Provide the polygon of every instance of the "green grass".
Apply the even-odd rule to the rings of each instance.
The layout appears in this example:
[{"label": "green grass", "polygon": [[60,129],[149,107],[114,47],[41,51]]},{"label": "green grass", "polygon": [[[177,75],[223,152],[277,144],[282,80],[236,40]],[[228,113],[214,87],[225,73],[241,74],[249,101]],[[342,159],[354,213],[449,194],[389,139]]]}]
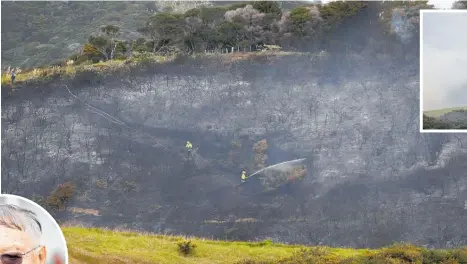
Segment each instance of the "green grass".
[{"label": "green grass", "polygon": [[[49,78],[57,76],[66,77],[74,77],[77,73],[89,71],[100,73],[112,73],[112,72],[125,67],[135,67],[139,65],[143,62],[163,63],[172,60],[172,57],[155,56],[147,56],[143,58],[142,57],[124,60],[115,60],[97,63],[93,64],[87,63],[81,65],[59,66],[54,66],[30,69],[28,70],[19,72],[16,77],[15,84],[18,84],[31,81],[45,80]],[[11,77],[2,72],[1,86],[11,84]]]},{"label": "green grass", "polygon": [[424,114],[430,117],[434,117],[435,118],[439,117],[447,113],[457,110],[467,110],[467,106],[463,106],[465,107],[460,107],[448,108],[433,110],[428,111],[424,111]]},{"label": "green grass", "polygon": [[[19,72],[16,77],[15,84],[20,84],[26,82],[44,80],[57,76],[73,78],[77,73],[89,71],[104,74],[108,74],[126,67],[137,67],[144,63],[163,63],[173,61],[176,56],[159,56],[152,54],[142,54],[131,59],[106,61],[92,64],[90,63],[85,63],[80,65],[62,66],[54,66],[30,69],[28,70]],[[282,56],[303,55],[308,53],[275,51],[275,52],[270,51],[266,52],[258,52],[219,54],[195,54],[188,57],[192,58],[203,57],[218,57],[223,59],[227,64],[236,60],[242,60],[249,59],[253,57],[270,56]],[[10,76],[2,72],[1,81],[1,85],[11,85],[11,80]]]},{"label": "green grass", "polygon": [[117,232],[92,228],[91,229],[72,227],[68,227],[63,229],[68,244],[71,259],[71,263],[110,263],[114,260],[123,260],[119,263],[195,263],[199,264],[208,263],[234,263],[245,259],[270,260],[274,260],[286,257],[290,257],[301,246],[289,246],[277,244],[267,244],[259,247],[257,243],[213,241],[195,238],[190,240],[197,246],[194,255],[186,257],[178,252],[177,242],[187,239],[182,237],[157,235],[126,232]]},{"label": "green grass", "polygon": [[[299,245],[293,245],[277,244],[270,241],[256,242],[236,242],[218,241],[191,237],[171,236],[125,231],[116,231],[93,228],[86,228],[69,226],[62,229],[67,241],[70,259],[70,264],[90,263],[94,264],[107,263],[176,263],[217,264],[299,264],[318,263],[322,264],[395,263],[403,264],[408,263],[432,264],[436,263],[453,264],[462,264],[467,263],[467,248],[451,250],[429,250],[411,245],[401,244],[379,249],[365,249],[314,247],[307,247]],[[185,256],[179,252],[178,243],[182,241],[189,241],[196,246],[192,254]]]}]

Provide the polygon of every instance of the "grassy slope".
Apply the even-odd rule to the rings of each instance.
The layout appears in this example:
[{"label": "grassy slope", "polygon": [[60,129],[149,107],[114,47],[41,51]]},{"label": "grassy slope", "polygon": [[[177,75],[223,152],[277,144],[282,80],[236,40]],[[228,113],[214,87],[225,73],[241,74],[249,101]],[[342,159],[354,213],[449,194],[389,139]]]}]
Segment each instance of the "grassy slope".
[{"label": "grassy slope", "polygon": [[[142,60],[114,60],[105,62],[87,65],[69,66],[59,66],[43,68],[37,68],[18,73],[16,77],[15,84],[32,81],[36,81],[44,80],[53,76],[72,77],[77,73],[87,71],[93,71],[101,73],[108,72],[124,67],[127,65],[135,67]],[[11,84],[11,77],[3,72],[1,78],[1,85],[7,85]],[[163,62],[169,59],[159,56],[152,56],[154,57],[148,57],[145,61],[159,62]],[[130,64],[126,63],[130,62]]]},{"label": "grassy slope", "polygon": [[[68,244],[71,264],[82,263],[176,263],[195,263],[199,264],[208,263],[235,263],[247,260],[257,260],[270,261],[282,259],[290,256],[304,247],[278,244],[262,243],[213,241],[195,238],[190,240],[197,245],[196,252],[193,256],[185,257],[178,253],[177,242],[185,239],[181,237],[125,232],[117,232],[92,228],[67,227],[63,229]],[[370,250],[338,249],[330,249],[329,258],[342,258],[361,255]]]},{"label": "grassy slope", "polygon": [[[67,241],[71,264],[90,263],[94,264],[109,263],[158,263],[235,264],[303,264],[307,263],[328,264],[360,264],[393,263],[403,264],[407,263],[432,264],[436,263],[449,264],[467,264],[467,248],[451,250],[429,250],[409,245],[395,245],[390,247],[377,249],[364,249],[313,247],[307,247],[299,245],[293,245],[275,244],[268,241],[258,242],[234,242],[218,241],[203,239],[140,233],[125,231],[116,231],[93,228],[69,227],[62,228]],[[193,254],[189,256],[184,256],[179,253],[177,242],[190,240],[197,246]]]},{"label": "grassy slope", "polygon": [[428,111],[424,111],[424,114],[430,117],[439,117],[444,114],[457,110],[467,110],[467,106],[463,107],[460,107],[448,108],[433,110]]},{"label": "grassy slope", "polygon": [[[18,73],[14,84],[38,80],[43,80],[53,76],[72,77],[80,72],[88,71],[92,71],[100,73],[110,73],[113,71],[126,67],[137,67],[142,63],[152,62],[153,63],[163,63],[172,61],[175,57],[170,57],[156,56],[151,54],[147,54],[143,56],[136,58],[124,60],[115,60],[88,65],[66,66],[59,67],[59,66],[52,67],[31,69],[23,72]],[[305,54],[307,53],[294,52],[269,51],[267,52],[232,53],[219,55],[201,54],[191,55],[192,58],[204,56],[206,57],[219,56],[226,59],[226,61],[242,60],[260,56],[283,56]],[[1,80],[1,85],[11,85],[11,79],[9,75],[2,73]]]}]

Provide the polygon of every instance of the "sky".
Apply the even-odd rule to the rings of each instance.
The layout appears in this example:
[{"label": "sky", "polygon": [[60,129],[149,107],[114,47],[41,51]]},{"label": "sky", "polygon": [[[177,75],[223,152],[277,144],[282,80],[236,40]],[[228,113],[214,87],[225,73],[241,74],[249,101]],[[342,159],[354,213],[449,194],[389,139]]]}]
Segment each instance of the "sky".
[{"label": "sky", "polygon": [[423,33],[422,46],[423,44],[423,111],[462,106],[467,106],[467,36],[466,32],[467,24],[467,11],[460,13],[446,13],[442,12],[432,13],[424,13],[422,29]]},{"label": "sky", "polygon": [[438,9],[451,9],[452,5],[455,1],[449,0],[439,0],[433,1],[435,0],[432,0],[428,1],[428,4],[433,5]]},{"label": "sky", "polygon": [[[433,5],[438,9],[450,9],[455,1],[456,0],[429,0],[428,3],[428,4]],[[323,0],[320,2],[325,3],[327,3],[335,0]]]},{"label": "sky", "polygon": [[37,205],[33,203],[28,200],[19,199],[11,196],[0,195],[0,204],[11,204],[16,205],[34,212],[37,216],[42,225],[43,231],[41,242],[45,244],[47,248],[47,264],[52,263],[52,253],[56,251],[66,253],[66,247],[64,242],[63,244],[63,235],[60,230],[52,220],[54,219]]}]

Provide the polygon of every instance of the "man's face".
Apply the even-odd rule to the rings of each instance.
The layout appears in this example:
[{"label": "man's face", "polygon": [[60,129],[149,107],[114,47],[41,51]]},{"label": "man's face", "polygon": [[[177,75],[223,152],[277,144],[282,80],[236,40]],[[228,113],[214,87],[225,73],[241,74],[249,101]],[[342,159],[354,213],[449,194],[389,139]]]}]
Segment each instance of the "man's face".
[{"label": "man's face", "polygon": [[[20,254],[25,253],[33,249],[39,245],[33,241],[27,233],[16,229],[11,228],[6,226],[0,225],[0,256],[5,254],[9,255],[8,259],[20,262],[21,263],[15,256],[21,256]],[[29,253],[24,256],[22,256],[22,264],[45,264],[46,256],[46,251],[45,247],[41,247]],[[8,263],[1,263],[2,260],[0,260],[0,264],[10,264]]]}]

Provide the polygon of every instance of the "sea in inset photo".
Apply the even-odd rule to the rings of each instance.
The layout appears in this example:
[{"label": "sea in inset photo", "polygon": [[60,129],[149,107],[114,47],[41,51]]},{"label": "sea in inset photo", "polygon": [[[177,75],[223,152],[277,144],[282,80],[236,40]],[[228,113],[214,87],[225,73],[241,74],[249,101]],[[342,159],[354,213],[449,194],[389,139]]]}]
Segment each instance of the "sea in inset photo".
[{"label": "sea in inset photo", "polygon": [[14,195],[0,194],[0,263],[5,264],[67,264],[68,260],[67,245],[63,234],[59,226],[52,216],[44,209],[36,203],[22,197]]},{"label": "sea in inset photo", "polygon": [[467,131],[467,36],[466,32],[467,24],[467,10],[432,10],[428,11],[422,11],[421,30],[421,102],[421,109],[423,112],[423,131],[430,130],[463,130]]}]

